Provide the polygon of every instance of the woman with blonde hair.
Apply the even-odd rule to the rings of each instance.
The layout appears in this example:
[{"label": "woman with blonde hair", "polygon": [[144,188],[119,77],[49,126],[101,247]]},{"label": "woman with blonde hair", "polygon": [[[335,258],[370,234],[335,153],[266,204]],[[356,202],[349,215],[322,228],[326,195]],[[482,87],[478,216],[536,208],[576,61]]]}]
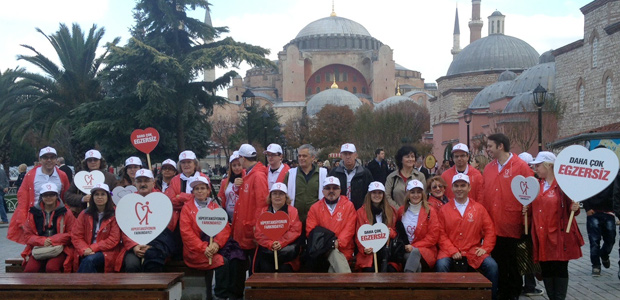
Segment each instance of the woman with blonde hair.
[{"label": "woman with blonde hair", "polygon": [[484,170],[484,169],[489,162],[489,160],[487,156],[483,155],[478,155],[474,157],[473,158],[471,164],[474,168],[478,170],[482,174]]},{"label": "woman with blonde hair", "polygon": [[439,176],[435,176],[428,179],[427,183],[428,193],[428,201],[429,205],[436,209],[437,211],[445,204],[449,202],[449,198],[445,196],[445,192],[447,185],[443,177]]}]

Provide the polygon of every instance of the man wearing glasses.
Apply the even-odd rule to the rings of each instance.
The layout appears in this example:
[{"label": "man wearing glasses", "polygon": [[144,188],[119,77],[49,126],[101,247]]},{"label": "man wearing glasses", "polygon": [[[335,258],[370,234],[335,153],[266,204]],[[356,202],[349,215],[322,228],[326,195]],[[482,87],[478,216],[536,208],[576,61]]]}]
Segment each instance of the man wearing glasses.
[{"label": "man wearing glasses", "polygon": [[68,189],[70,184],[67,175],[56,166],[57,162],[57,151],[53,148],[48,146],[40,150],[39,155],[39,165],[27,173],[24,178],[17,195],[18,203],[9,226],[7,238],[21,244],[26,244],[22,226],[25,222],[30,208],[38,204],[40,196],[39,193],[43,184],[49,183],[53,183],[60,188],[60,195],[64,195]]},{"label": "man wearing glasses", "polygon": [[[469,162],[470,154],[467,145],[460,143],[453,147],[452,152],[451,150],[454,163],[454,166],[448,169],[440,175],[446,182],[450,182],[455,175],[460,174],[468,175],[470,180],[471,190],[469,194],[471,198],[480,203],[483,201],[484,181],[481,173],[475,168],[468,163]],[[446,185],[445,196],[451,199],[454,198],[454,194],[450,185]]]},{"label": "man wearing glasses", "polygon": [[271,189],[272,185],[277,182],[284,183],[285,176],[290,168],[288,165],[282,163],[282,156],[283,152],[282,147],[278,144],[273,143],[269,145],[264,153],[266,155],[269,168],[267,171],[268,183],[268,188]]}]

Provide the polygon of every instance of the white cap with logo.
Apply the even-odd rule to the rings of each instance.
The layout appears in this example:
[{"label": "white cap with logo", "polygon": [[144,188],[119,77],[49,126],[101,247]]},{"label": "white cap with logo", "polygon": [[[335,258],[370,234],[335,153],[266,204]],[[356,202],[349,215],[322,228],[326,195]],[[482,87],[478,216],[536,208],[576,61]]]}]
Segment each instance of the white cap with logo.
[{"label": "white cap with logo", "polygon": [[176,169],[177,167],[177,166],[176,162],[171,159],[167,159],[162,162],[162,168],[165,165],[169,165]]},{"label": "white cap with logo", "polygon": [[47,146],[47,147],[42,148],[39,153],[39,157],[41,157],[47,154],[50,154],[57,155],[57,150],[51,147]]},{"label": "white cap with logo", "polygon": [[518,157],[524,161],[529,164],[534,160],[533,156],[527,152],[524,152],[518,155]]},{"label": "white cap with logo", "polygon": [[91,187],[90,194],[93,195],[95,190],[103,190],[107,192],[108,193],[110,193],[109,186],[107,184],[103,183],[96,183],[92,189]]},{"label": "white cap with logo", "polygon": [[470,181],[469,176],[461,173],[454,175],[452,181],[453,185],[456,181],[464,181],[468,183],[469,185]]},{"label": "white cap with logo", "polygon": [[85,153],[85,159],[93,158],[98,159],[100,160],[102,157],[101,153],[97,150],[95,149],[91,149]]},{"label": "white cap with logo", "polygon": [[136,178],[141,177],[146,177],[151,179],[155,179],[154,178],[152,171],[148,169],[141,169],[137,171],[135,176]]},{"label": "white cap with logo", "polygon": [[232,163],[232,161],[239,158],[239,153],[238,151],[234,151],[230,157],[229,159],[229,163]]},{"label": "white cap with logo", "polygon": [[284,183],[280,183],[278,182],[273,184],[270,190],[270,193],[276,190],[281,191],[285,193],[289,192],[287,187]]},{"label": "white cap with logo", "polygon": [[278,144],[272,143],[271,145],[270,143],[265,151],[267,153],[278,154],[282,154],[283,152],[282,147]]},{"label": "white cap with logo", "polygon": [[354,144],[350,143],[346,143],[342,145],[341,148],[340,152],[349,152],[354,153],[356,152],[356,148]]},{"label": "white cap with logo", "polygon": [[192,177],[188,180],[190,180],[190,187],[193,188],[197,185],[203,183],[207,185],[209,188],[209,182],[207,178],[202,176],[194,176],[196,177]]},{"label": "white cap with logo", "polygon": [[256,150],[252,145],[248,144],[242,144],[239,149],[238,152],[240,157],[256,157],[257,153],[256,154]]},{"label": "white cap with logo", "polygon": [[41,195],[45,193],[49,193],[52,192],[57,194],[59,193],[57,185],[53,183],[49,182],[44,184],[43,184],[40,189],[39,194]]},{"label": "white cap with logo", "polygon": [[197,158],[195,153],[193,151],[189,150],[185,150],[179,154],[179,162],[185,160],[194,160]]},{"label": "white cap with logo", "polygon": [[142,164],[141,159],[135,156],[133,156],[126,159],[125,164],[125,166],[134,165],[142,166]]},{"label": "white cap with logo", "polygon": [[416,179],[412,180],[407,183],[407,189],[408,191],[413,189],[415,188],[419,188],[423,190],[424,190],[424,186],[422,182]]},{"label": "white cap with logo", "polygon": [[378,190],[385,192],[385,187],[382,183],[378,181],[375,181],[370,183],[368,188],[368,192],[370,192]]},{"label": "white cap with logo", "polygon": [[546,162],[554,163],[556,159],[556,157],[552,152],[546,151],[542,151],[538,153],[535,160],[529,163],[533,165],[534,165]]},{"label": "white cap with logo", "polygon": [[458,143],[452,148],[451,153],[453,153],[457,151],[461,151],[465,152],[469,154],[469,150],[468,146],[462,143]]},{"label": "white cap with logo", "polygon": [[330,176],[326,178],[325,179],[323,182],[323,186],[325,187],[329,185],[335,185],[340,186],[340,180],[336,177],[332,176]]}]

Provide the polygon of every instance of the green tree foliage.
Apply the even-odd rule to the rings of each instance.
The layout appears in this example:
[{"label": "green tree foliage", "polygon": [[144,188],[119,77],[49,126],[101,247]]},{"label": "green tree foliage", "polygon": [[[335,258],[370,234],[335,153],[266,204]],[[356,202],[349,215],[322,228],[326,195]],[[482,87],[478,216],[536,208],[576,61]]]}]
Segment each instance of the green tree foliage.
[{"label": "green tree foliage", "polygon": [[343,106],[338,106],[327,104],[320,110],[312,121],[312,126],[310,132],[310,140],[313,145],[318,148],[322,148],[341,144],[354,141],[351,140],[351,135],[355,119],[354,113],[349,107]]},{"label": "green tree foliage", "polygon": [[282,144],[282,133],[279,124],[279,115],[270,107],[263,106],[261,107],[252,107],[250,111],[241,118],[240,122],[231,145],[233,149],[238,149],[241,144],[246,143],[253,144],[255,147],[261,145],[258,148],[266,149],[267,145],[274,143]]}]

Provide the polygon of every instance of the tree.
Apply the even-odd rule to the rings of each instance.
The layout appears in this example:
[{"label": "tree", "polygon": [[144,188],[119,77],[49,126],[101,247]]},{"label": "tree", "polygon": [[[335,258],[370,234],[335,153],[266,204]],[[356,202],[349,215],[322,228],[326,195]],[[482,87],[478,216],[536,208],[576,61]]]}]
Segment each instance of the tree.
[{"label": "tree", "polygon": [[313,146],[320,148],[338,145],[348,142],[352,142],[351,135],[355,118],[353,111],[348,106],[338,106],[327,104],[316,115],[312,122],[310,133],[310,140]]},{"label": "tree", "polygon": [[235,140],[237,148],[243,143],[248,143],[257,145],[260,144],[264,150],[271,143],[281,143],[281,131],[279,125],[279,116],[272,107],[263,106],[259,108],[253,106],[250,111],[241,118],[239,126],[237,128],[237,139]]},{"label": "tree", "polygon": [[297,148],[304,144],[310,143],[310,131],[311,121],[306,112],[305,106],[299,119],[295,119],[291,118],[284,124],[284,135],[287,143],[289,147]]}]

